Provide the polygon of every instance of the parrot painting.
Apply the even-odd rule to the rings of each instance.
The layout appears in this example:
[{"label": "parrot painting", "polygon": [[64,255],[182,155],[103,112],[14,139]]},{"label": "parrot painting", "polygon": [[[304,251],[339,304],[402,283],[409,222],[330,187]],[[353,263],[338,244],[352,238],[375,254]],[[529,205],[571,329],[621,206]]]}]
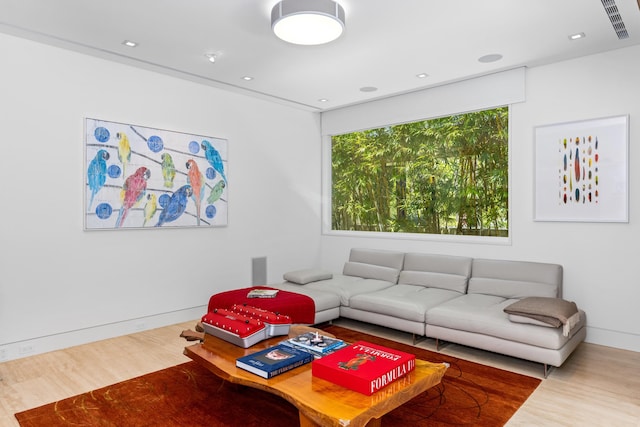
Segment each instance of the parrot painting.
[{"label": "parrot painting", "polygon": [[221,196],[226,186],[224,181],[218,181],[213,187],[207,199],[207,204],[212,204],[218,200]]},{"label": "parrot painting", "polygon": [[176,173],[174,162],[171,155],[168,153],[163,153],[161,157],[162,161],[162,173],[164,180],[164,186],[167,188],[173,188],[173,183]]},{"label": "parrot painting", "polygon": [[90,210],[95,196],[105,184],[107,173],[107,165],[106,161],[111,157],[106,150],[100,149],[90,163],[87,172],[87,178],[89,187],[91,191],[91,197],[88,209]]},{"label": "parrot painting", "polygon": [[145,167],[139,167],[135,173],[128,177],[125,181],[121,191],[121,198],[122,204],[116,222],[116,226],[117,228],[121,227],[129,211],[141,201],[146,192],[147,181],[152,173]]},{"label": "parrot painting", "polygon": [[117,132],[116,136],[118,140],[118,158],[122,165],[122,176],[126,176],[126,168],[131,158],[131,149],[129,141],[127,135],[122,132]]},{"label": "parrot painting", "polygon": [[147,195],[147,201],[145,205],[143,210],[144,214],[144,220],[142,226],[143,228],[149,220],[154,216],[157,210],[157,198],[155,194],[152,193]]},{"label": "parrot painting", "polygon": [[185,212],[189,197],[191,197],[193,191],[190,185],[184,185],[174,192],[171,196],[168,202],[160,213],[159,219],[155,227],[160,227],[166,223],[171,222],[177,219]]},{"label": "parrot painting", "polygon": [[213,147],[209,141],[203,140],[201,146],[205,152],[205,156],[207,160],[214,170],[220,174],[225,183],[227,183],[227,179],[224,172],[224,166],[222,158],[217,150]]},{"label": "parrot painting", "polygon": [[188,171],[187,176],[187,182],[191,185],[192,191],[192,197],[195,203],[196,207],[196,211],[197,225],[200,226],[200,219],[201,203],[204,196],[205,182],[203,174],[201,173],[197,164],[193,159],[189,159],[186,163],[186,167]]}]

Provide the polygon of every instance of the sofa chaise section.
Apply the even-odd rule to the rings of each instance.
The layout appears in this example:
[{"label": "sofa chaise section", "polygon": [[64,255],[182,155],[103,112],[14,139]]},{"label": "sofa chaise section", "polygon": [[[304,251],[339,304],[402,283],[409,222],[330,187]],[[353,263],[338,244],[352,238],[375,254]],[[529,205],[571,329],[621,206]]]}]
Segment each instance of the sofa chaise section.
[{"label": "sofa chaise section", "polygon": [[403,267],[405,254],[402,252],[368,249],[353,248],[350,252],[349,260],[344,264],[342,274],[331,274],[324,271],[307,269],[285,273],[283,283],[269,286],[288,291],[300,293],[311,297],[316,302],[316,324],[332,320],[340,317],[340,308],[349,306],[351,299],[355,296],[363,293],[374,292],[392,286],[397,283],[398,278]]}]

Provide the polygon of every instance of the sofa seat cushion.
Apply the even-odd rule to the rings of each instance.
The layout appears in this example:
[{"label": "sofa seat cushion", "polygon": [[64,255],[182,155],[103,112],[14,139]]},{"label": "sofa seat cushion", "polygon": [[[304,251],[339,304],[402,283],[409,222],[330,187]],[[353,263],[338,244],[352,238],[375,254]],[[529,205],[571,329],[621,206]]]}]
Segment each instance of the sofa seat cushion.
[{"label": "sofa seat cushion", "polygon": [[332,292],[321,291],[321,290],[310,288],[304,285],[295,284],[288,282],[284,282],[284,283],[269,285],[271,287],[282,290],[301,294],[310,297],[315,302],[315,311],[318,312],[340,307],[340,297]]},{"label": "sofa seat cushion", "polygon": [[443,302],[454,298],[461,295],[459,292],[449,290],[434,288],[426,288],[422,286],[399,284],[374,292],[360,294],[352,297],[350,301],[350,307],[352,308],[390,316],[417,322],[425,322],[425,314],[427,310]]},{"label": "sofa seat cushion", "polygon": [[469,332],[487,335],[503,339],[555,350],[562,348],[585,323],[585,317],[583,313],[580,322],[571,332],[569,336],[563,336],[562,328],[549,328],[536,325],[511,322],[503,309],[517,300],[508,299],[497,296],[480,294],[468,294],[453,299],[431,309],[426,312],[426,323],[432,325]]},{"label": "sofa seat cushion", "polygon": [[360,277],[335,274],[332,279],[309,283],[303,286],[306,288],[315,289],[327,292],[331,292],[339,296],[341,305],[346,306],[350,306],[350,299],[355,295],[377,291],[394,285],[395,284],[387,281],[372,279],[364,279]]}]

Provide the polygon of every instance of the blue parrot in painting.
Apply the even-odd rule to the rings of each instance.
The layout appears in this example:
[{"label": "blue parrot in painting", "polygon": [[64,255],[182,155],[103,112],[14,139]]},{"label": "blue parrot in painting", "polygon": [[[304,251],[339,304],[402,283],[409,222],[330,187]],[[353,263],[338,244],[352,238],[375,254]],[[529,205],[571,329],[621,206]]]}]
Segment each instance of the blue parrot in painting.
[{"label": "blue parrot in painting", "polygon": [[208,196],[207,201],[210,205],[217,201],[221,197],[224,190],[226,186],[224,181],[218,181],[213,187],[210,192],[209,196]]},{"label": "blue parrot in painting", "polygon": [[213,147],[209,141],[203,139],[201,146],[205,152],[205,156],[207,160],[214,170],[220,174],[225,183],[227,183],[227,179],[224,172],[224,167],[223,160],[218,151]]},{"label": "blue parrot in painting", "polygon": [[190,185],[184,185],[177,190],[172,194],[168,203],[163,208],[160,214],[158,222],[154,227],[159,227],[168,222],[171,222],[177,219],[185,212],[189,198],[192,195],[193,191]]},{"label": "blue parrot in painting", "polygon": [[157,198],[155,194],[152,193],[147,195],[147,202],[143,208],[144,216],[144,220],[142,226],[143,228],[149,220],[154,216],[157,210]]},{"label": "blue parrot in painting", "polygon": [[91,191],[91,197],[88,209],[90,210],[95,196],[105,184],[107,173],[107,165],[106,161],[111,157],[106,150],[100,149],[90,163],[87,172],[87,178],[89,187]]},{"label": "blue parrot in painting", "polygon": [[164,186],[167,188],[173,188],[173,183],[176,173],[174,162],[171,155],[168,153],[163,153],[161,157],[162,161],[162,173],[164,180]]},{"label": "blue parrot in painting", "polygon": [[117,228],[121,227],[130,209],[132,208],[140,202],[144,196],[146,192],[147,181],[152,173],[145,167],[139,167],[135,173],[128,177],[125,181],[121,191],[121,197],[122,205],[117,218],[116,223]]},{"label": "blue parrot in painting", "polygon": [[192,189],[192,197],[195,203],[196,207],[196,211],[197,225],[200,226],[200,219],[201,203],[204,196],[205,186],[205,182],[203,174],[201,173],[197,164],[193,159],[189,159],[186,163],[187,173],[187,182],[191,185]]},{"label": "blue parrot in painting", "polygon": [[130,144],[128,138],[126,134],[122,132],[117,132],[116,136],[118,140],[118,158],[122,164],[122,176],[126,176],[126,168],[131,158],[131,149]]}]

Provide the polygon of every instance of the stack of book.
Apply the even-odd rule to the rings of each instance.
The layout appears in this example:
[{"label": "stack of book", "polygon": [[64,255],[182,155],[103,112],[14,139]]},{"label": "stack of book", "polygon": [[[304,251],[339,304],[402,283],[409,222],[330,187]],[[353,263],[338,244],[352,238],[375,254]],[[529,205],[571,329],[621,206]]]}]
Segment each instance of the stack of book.
[{"label": "stack of book", "polygon": [[341,348],[346,347],[347,343],[339,339],[322,335],[318,332],[308,332],[284,341],[281,344],[308,352],[312,354],[316,358],[323,357],[336,351]]},{"label": "stack of book", "polygon": [[406,375],[415,369],[415,355],[364,341],[360,341],[338,350],[331,354],[312,361],[312,375],[366,395],[370,395]]},{"label": "stack of book", "polygon": [[236,360],[236,366],[247,371],[251,372],[264,378],[268,379],[308,363],[314,360],[313,354],[288,346],[279,344],[261,351],[241,357]]}]

